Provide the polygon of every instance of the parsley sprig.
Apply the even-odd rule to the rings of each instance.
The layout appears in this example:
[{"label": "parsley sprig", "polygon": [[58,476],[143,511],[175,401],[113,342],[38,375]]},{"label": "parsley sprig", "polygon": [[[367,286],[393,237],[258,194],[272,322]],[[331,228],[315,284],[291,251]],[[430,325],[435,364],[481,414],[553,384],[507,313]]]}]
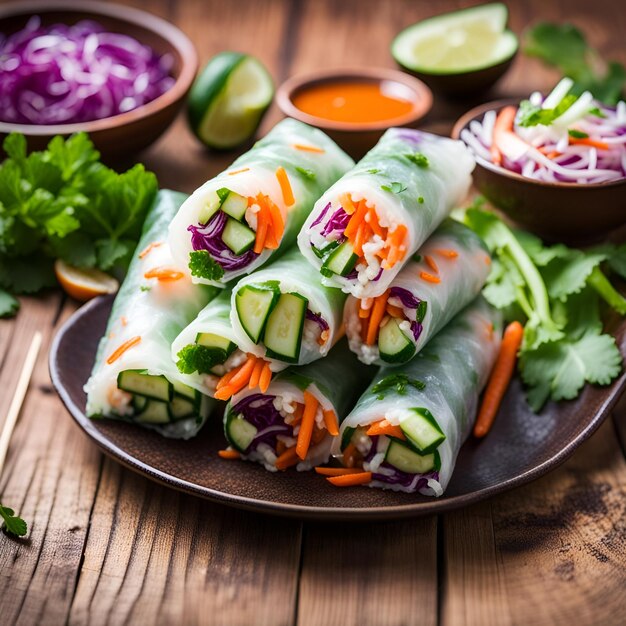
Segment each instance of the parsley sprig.
[{"label": "parsley sprig", "polygon": [[372,389],[372,393],[377,393],[377,400],[383,400],[388,391],[393,391],[399,395],[406,395],[408,386],[420,391],[424,389],[425,385],[423,382],[416,379],[409,378],[406,374],[398,373],[400,374],[391,374],[385,377],[376,383]]},{"label": "parsley sprig", "polygon": [[189,265],[190,273],[195,277],[218,281],[221,280],[224,275],[224,269],[211,256],[207,250],[192,251],[189,256]]},{"label": "parsley sprig", "polygon": [[0,518],[2,518],[3,523],[2,527],[9,533],[16,536],[21,537],[27,534],[27,526],[26,522],[15,514],[14,510],[0,504]]}]

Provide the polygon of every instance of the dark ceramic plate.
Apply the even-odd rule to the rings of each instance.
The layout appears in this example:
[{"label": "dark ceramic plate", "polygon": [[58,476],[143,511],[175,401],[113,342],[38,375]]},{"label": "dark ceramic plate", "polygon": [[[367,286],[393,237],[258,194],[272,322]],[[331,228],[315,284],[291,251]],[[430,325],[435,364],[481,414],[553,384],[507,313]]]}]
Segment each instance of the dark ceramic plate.
[{"label": "dark ceramic plate", "polygon": [[[453,477],[445,494],[437,499],[360,487],[341,489],[333,487],[316,474],[291,471],[272,475],[256,464],[223,460],[215,453],[226,445],[221,430],[221,418],[214,419],[196,439],[185,441],[168,440],[154,433],[126,423],[109,420],[90,421],[84,414],[86,397],[83,388],[92,366],[98,341],[104,331],[113,300],[111,295],[93,301],[76,312],[56,335],[50,354],[50,370],[53,383],[66,406],[80,427],[108,454],[126,466],[165,485],[218,502],[246,509],[300,518],[335,520],[365,520],[401,518],[433,513],[461,507],[538,478],[565,460],[604,420],[626,386],[626,372],[609,387],[598,388],[587,386],[577,401],[548,405],[540,416],[529,412],[518,379],[511,385],[490,436],[482,441],[470,440],[461,450]],[[617,330],[616,334],[622,353],[626,354],[626,321]]]}]

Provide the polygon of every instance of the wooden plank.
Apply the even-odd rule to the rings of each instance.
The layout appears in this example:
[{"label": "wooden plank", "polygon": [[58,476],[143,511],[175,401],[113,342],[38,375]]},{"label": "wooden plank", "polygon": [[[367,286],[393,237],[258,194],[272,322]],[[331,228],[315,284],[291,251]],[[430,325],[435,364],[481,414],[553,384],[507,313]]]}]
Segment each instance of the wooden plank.
[{"label": "wooden plank", "polygon": [[301,626],[324,626],[328,624],[353,624],[379,626],[389,624],[413,624],[428,625],[437,623],[437,517],[430,517],[408,522],[376,524],[331,525],[325,524],[307,525],[303,546],[297,623]]},{"label": "wooden plank", "polygon": [[290,624],[294,613],[300,538],[300,524],[225,508],[163,488],[107,460],[93,513],[84,561],[70,617],[70,624],[112,623],[163,624],[177,623],[202,624]]},{"label": "wooden plank", "polygon": [[[71,601],[99,473],[99,454],[92,446],[88,446],[53,392],[48,374],[47,353],[61,299],[59,295],[50,294],[36,298],[25,298],[23,308],[18,317],[11,322],[11,341],[0,375],[0,389],[12,390],[27,348],[36,328],[44,331],[44,342],[12,441],[5,471],[0,482],[0,492],[3,502],[16,509],[29,523],[29,536],[22,541],[0,536],[0,611],[4,624],[27,624],[40,623],[44,615],[46,623],[63,623],[66,619]],[[65,320],[75,307],[69,303],[63,310],[61,320]],[[5,393],[0,402],[4,406],[11,393]]]},{"label": "wooden plank", "polygon": [[608,422],[563,467],[536,482],[466,510],[445,516],[445,575],[442,612],[444,624],[490,625],[531,623],[537,625],[561,623],[592,624],[621,624],[626,613],[626,491],[626,463],[616,440],[612,424]]}]

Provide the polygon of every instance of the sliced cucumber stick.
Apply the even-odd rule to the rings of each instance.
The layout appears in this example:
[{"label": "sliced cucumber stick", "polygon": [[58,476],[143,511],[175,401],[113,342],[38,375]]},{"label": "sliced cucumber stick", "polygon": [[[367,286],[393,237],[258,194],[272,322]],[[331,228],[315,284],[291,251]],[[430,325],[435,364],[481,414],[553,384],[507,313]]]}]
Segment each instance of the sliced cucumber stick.
[{"label": "sliced cucumber stick", "polygon": [[355,254],[352,246],[350,242],[346,241],[332,251],[322,265],[321,271],[323,275],[334,274],[342,276],[348,275],[355,267],[359,257]]},{"label": "sliced cucumber stick", "polygon": [[446,439],[446,436],[433,416],[426,408],[419,408],[412,411],[412,415],[401,422],[400,427],[408,439],[424,454],[432,452]]},{"label": "sliced cucumber stick", "polygon": [[227,439],[232,447],[244,454],[256,435],[257,431],[256,427],[242,417],[233,415],[231,411],[227,418],[225,433]]},{"label": "sliced cucumber stick", "polygon": [[235,255],[240,255],[252,248],[255,242],[256,237],[256,233],[248,227],[232,218],[228,218],[227,222],[222,235],[222,240]]},{"label": "sliced cucumber stick", "polygon": [[170,422],[170,414],[168,408],[168,403],[153,400],[149,400],[142,412],[135,416],[136,422],[155,424],[162,424]]},{"label": "sliced cucumber stick", "polygon": [[415,346],[411,339],[400,329],[400,320],[393,318],[388,321],[380,330],[378,344],[381,359],[389,363],[403,363],[409,360],[415,353]]},{"label": "sliced cucumber stick", "polygon": [[196,337],[196,344],[200,345],[204,347],[220,349],[229,354],[233,352],[236,347],[236,344],[227,338],[218,335],[213,333],[199,333]]},{"label": "sliced cucumber stick", "polygon": [[280,359],[289,362],[297,362],[299,357],[305,317],[308,304],[308,300],[299,294],[295,293],[286,293],[281,295],[275,307],[270,314],[266,326],[263,340],[268,356]]},{"label": "sliced cucumber stick", "polygon": [[255,344],[259,343],[263,331],[271,311],[280,297],[280,292],[278,288],[268,287],[261,285],[246,285],[237,291],[235,298],[235,306],[239,320],[245,332]]},{"label": "sliced cucumber stick", "polygon": [[119,389],[135,394],[161,401],[167,402],[173,398],[173,389],[172,385],[164,375],[156,376],[147,374],[144,370],[124,370],[118,374],[117,384]]},{"label": "sliced cucumber stick", "polygon": [[437,463],[434,453],[422,455],[401,441],[396,439],[391,439],[390,443],[387,450],[385,461],[403,472],[414,474],[423,474],[436,469]]},{"label": "sliced cucumber stick", "polygon": [[241,221],[244,216],[248,206],[248,201],[246,197],[224,188],[223,188],[218,191],[221,192],[221,197],[223,198],[221,206],[222,211],[236,220]]}]

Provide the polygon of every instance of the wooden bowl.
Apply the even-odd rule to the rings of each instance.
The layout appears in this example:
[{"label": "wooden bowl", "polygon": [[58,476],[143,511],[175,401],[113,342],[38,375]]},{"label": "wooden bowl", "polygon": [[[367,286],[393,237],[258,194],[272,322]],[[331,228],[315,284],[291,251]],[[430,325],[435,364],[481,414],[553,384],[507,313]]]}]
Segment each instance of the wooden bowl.
[{"label": "wooden bowl", "polygon": [[[477,164],[473,174],[475,187],[495,206],[520,225],[546,240],[574,244],[588,243],[605,238],[608,233],[626,223],[626,178],[611,182],[588,184],[537,181],[507,170],[477,156]],[[452,132],[452,138],[460,139],[462,129],[468,128],[472,120],[481,121],[485,113],[490,110],[498,111],[508,105],[519,105],[519,100],[502,100],[481,105],[470,110],[457,121]]]},{"label": "wooden bowl", "polygon": [[[376,144],[384,132],[389,128],[395,126],[416,127],[419,120],[423,118],[432,107],[432,92],[423,82],[402,72],[380,68],[374,69],[356,69],[320,71],[316,73],[292,78],[283,83],[277,91],[276,100],[279,107],[285,115],[321,129],[327,134],[342,148],[355,159],[359,159]],[[388,81],[399,83],[412,93],[413,108],[409,113],[392,120],[377,121],[365,123],[354,123],[334,121],[311,115],[302,111],[295,106],[293,99],[298,93],[312,86],[327,83],[352,81],[380,83]]]},{"label": "wooden bowl", "polygon": [[9,132],[19,132],[25,135],[30,149],[38,150],[45,148],[50,139],[56,135],[67,136],[80,131],[87,132],[105,160],[128,156],[150,145],[169,127],[179,111],[195,77],[198,61],[192,42],[180,30],[164,20],[146,12],[113,3],[64,0],[53,2],[46,0],[27,0],[0,6],[0,32],[7,35],[20,30],[33,15],[39,15],[43,25],[58,23],[72,24],[87,19],[96,21],[108,30],[128,35],[149,46],[159,54],[170,54],[173,58],[172,74],[176,81],[169,90],[154,100],[133,110],[111,117],[83,123],[52,125],[34,125],[0,122],[0,142]]}]

